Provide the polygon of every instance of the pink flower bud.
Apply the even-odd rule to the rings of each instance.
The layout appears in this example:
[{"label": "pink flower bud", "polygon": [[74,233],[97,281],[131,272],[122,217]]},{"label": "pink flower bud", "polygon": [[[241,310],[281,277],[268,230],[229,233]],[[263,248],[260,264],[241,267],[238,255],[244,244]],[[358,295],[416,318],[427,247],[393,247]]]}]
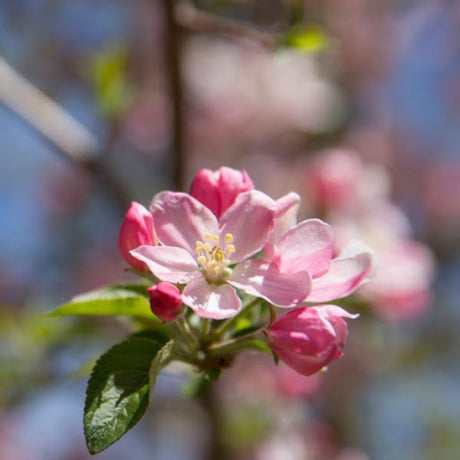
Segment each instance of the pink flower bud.
[{"label": "pink flower bud", "polygon": [[239,194],[253,189],[254,185],[251,179],[244,170],[240,171],[227,167],[222,167],[214,172],[208,169],[201,169],[195,177],[192,182],[190,190],[191,195],[207,207],[219,218],[234,202]]},{"label": "pink flower bud", "polygon": [[124,217],[120,228],[119,237],[119,249],[126,262],[132,267],[137,270],[144,271],[148,270],[145,264],[131,255],[130,251],[142,245],[155,245],[153,230],[153,218],[150,212],[143,206],[136,202],[132,202],[128,211]]},{"label": "pink flower bud", "polygon": [[267,331],[270,346],[280,359],[293,369],[303,375],[311,375],[319,371],[330,362],[343,356],[342,350],[344,346],[348,332],[346,323],[341,317],[355,318],[359,315],[352,315],[336,305],[323,305],[316,307],[297,308],[274,322]]},{"label": "pink flower bud", "polygon": [[180,290],[173,284],[166,282],[159,282],[156,286],[154,285],[147,289],[150,296],[150,306],[152,311],[157,317],[166,322],[171,322],[175,320],[182,309],[183,305],[181,297]]}]

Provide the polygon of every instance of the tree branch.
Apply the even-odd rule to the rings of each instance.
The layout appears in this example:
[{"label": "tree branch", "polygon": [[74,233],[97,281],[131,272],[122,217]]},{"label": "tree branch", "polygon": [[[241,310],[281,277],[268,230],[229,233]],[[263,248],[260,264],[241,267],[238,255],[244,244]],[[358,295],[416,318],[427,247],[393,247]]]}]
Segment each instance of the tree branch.
[{"label": "tree branch", "polygon": [[232,39],[243,40],[249,40],[269,49],[273,49],[276,47],[277,39],[276,35],[266,32],[260,31],[251,27],[238,22],[213,15],[199,10],[185,2],[181,2],[177,7],[176,12],[176,19],[178,24],[186,30],[199,33],[205,33],[219,35]]},{"label": "tree branch", "polygon": [[112,128],[104,146],[100,147],[96,138],[91,132],[45,94],[30,83],[16,71],[4,60],[0,57],[0,101],[2,102],[27,122],[57,148],[57,152],[65,158],[98,178],[111,195],[123,209],[129,206],[129,195],[120,182],[103,163],[107,153],[113,146],[115,139],[115,135]]},{"label": "tree branch", "polygon": [[174,153],[175,159],[174,171],[173,176],[175,185],[178,190],[184,190],[184,174],[186,157],[185,138],[185,119],[183,103],[184,99],[184,88],[182,71],[181,67],[182,51],[182,31],[176,21],[175,6],[175,0],[163,0],[165,13],[165,32],[167,71],[167,78],[169,86],[169,91],[172,107],[172,149]]}]

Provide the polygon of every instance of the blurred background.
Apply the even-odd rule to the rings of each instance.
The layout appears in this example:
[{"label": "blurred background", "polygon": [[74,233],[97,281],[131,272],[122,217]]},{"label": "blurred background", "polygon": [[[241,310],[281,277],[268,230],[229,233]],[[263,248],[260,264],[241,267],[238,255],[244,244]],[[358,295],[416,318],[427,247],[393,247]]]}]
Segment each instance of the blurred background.
[{"label": "blurred background", "polygon": [[[219,381],[227,448],[236,459],[277,460],[453,460],[460,457],[460,366],[458,358],[460,315],[460,2],[443,0],[199,0],[193,1],[117,0],[2,0],[0,7],[0,413],[0,458],[7,460],[73,460],[90,458],[83,441],[82,414],[86,380],[94,358],[128,334],[128,324],[121,319],[43,318],[43,314],[78,293],[130,278],[117,248],[118,227],[131,199],[148,205],[153,195],[162,189],[187,189],[197,169],[229,166],[247,171],[257,187],[277,199],[293,189],[302,195],[301,217],[322,217],[335,226],[338,242],[358,235],[376,250],[376,279],[341,305],[362,316],[352,323],[344,358],[316,377],[305,378],[270,362],[269,357],[243,356]],[[103,459],[202,459],[209,430],[199,406],[186,397],[187,386],[178,368],[161,375],[148,416],[119,442],[97,457]]]}]

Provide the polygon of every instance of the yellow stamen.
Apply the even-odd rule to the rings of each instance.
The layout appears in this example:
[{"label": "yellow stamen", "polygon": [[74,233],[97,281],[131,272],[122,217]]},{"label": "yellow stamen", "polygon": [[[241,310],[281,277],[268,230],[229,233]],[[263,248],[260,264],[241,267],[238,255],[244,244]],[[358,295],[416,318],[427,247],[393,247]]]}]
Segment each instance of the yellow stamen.
[{"label": "yellow stamen", "polygon": [[203,236],[206,242],[200,241],[195,241],[195,247],[196,259],[202,269],[205,276],[210,283],[218,283],[223,281],[232,272],[228,267],[231,263],[230,257],[236,250],[233,244],[233,236],[229,233],[225,234],[224,238],[225,242],[225,247],[220,246],[220,239],[219,235],[213,235],[208,233]]}]

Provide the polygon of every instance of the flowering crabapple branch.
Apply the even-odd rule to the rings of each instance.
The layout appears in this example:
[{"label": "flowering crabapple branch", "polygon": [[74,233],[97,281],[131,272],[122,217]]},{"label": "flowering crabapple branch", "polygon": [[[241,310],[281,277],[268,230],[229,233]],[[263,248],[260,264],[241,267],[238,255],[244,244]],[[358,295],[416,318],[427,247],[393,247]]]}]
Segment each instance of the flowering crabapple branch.
[{"label": "flowering crabapple branch", "polygon": [[[140,203],[132,203],[120,226],[119,249],[126,262],[143,278],[140,285],[126,287],[118,298],[113,291],[103,301],[105,315],[110,301],[115,315],[120,301],[135,292],[143,306],[148,298],[148,310],[137,310],[133,313],[157,319],[154,327],[136,333],[104,354],[97,362],[88,383],[84,422],[85,434],[90,452],[95,453],[105,449],[133,426],[146,410],[149,400],[149,393],[160,370],[172,361],[181,361],[190,365],[210,383],[217,378],[222,370],[232,365],[237,355],[248,349],[271,353],[301,375],[312,375],[342,356],[348,330],[345,320],[358,317],[331,303],[350,294],[369,279],[372,267],[372,250],[360,242],[349,243],[338,255],[334,250],[334,230],[319,218],[296,222],[300,198],[295,192],[276,200],[256,189],[246,172],[223,167],[216,171],[201,170],[194,179],[189,193],[166,191],[156,194],[147,210]],[[151,287],[145,284],[146,278],[155,281]],[[74,311],[81,312],[81,298]]]}]

